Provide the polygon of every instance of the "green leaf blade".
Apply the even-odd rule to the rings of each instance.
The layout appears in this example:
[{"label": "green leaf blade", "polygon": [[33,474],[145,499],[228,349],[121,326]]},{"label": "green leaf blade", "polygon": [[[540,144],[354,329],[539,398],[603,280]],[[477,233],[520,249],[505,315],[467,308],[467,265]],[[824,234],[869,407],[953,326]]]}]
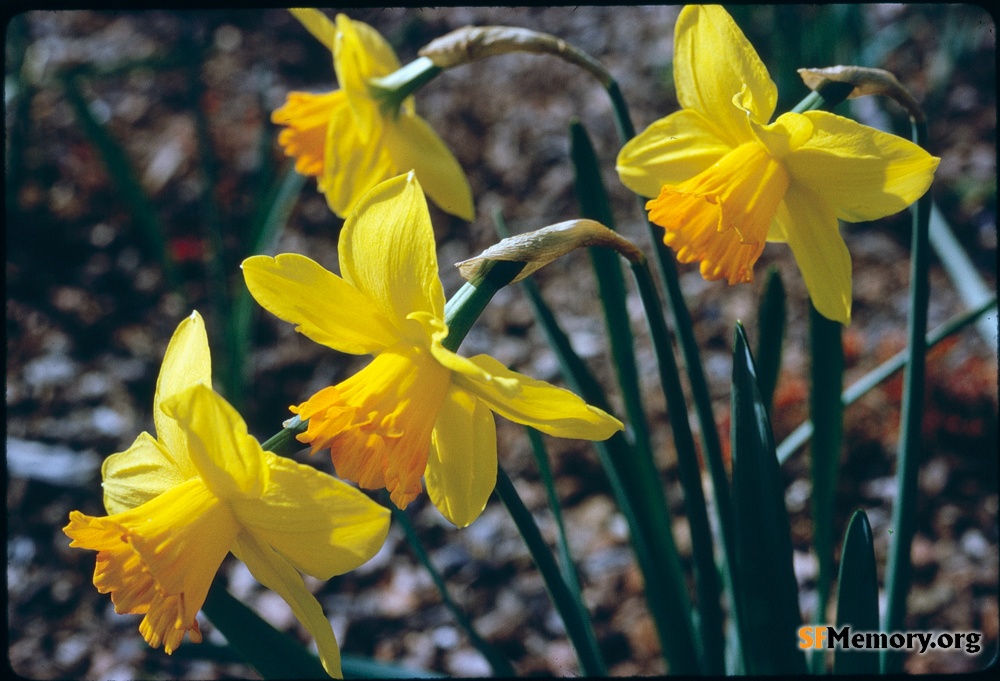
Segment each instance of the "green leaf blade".
[{"label": "green leaf blade", "polygon": [[757,386],[756,371],[743,327],[737,322],[733,361],[732,405],[733,491],[735,513],[737,608],[747,673],[753,674],[806,674],[805,659],[797,644],[796,633],[801,624],[796,583],[793,567],[790,528],[768,414]]},{"label": "green leaf blade", "polygon": [[[837,616],[836,623],[838,629],[849,624],[853,632],[876,632],[879,626],[878,581],[871,526],[864,510],[857,510],[852,516],[844,539],[838,583]],[[878,651],[837,648],[834,655],[834,674],[853,674],[878,675],[880,666]]]}]

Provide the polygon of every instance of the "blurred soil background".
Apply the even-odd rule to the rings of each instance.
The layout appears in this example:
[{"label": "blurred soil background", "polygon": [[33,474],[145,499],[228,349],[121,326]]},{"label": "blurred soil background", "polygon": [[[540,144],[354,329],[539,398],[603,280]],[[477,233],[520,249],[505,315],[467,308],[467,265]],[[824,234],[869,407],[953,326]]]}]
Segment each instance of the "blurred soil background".
[{"label": "blurred soil background", "polygon": [[[268,117],[290,89],[329,90],[336,86],[329,53],[282,10],[84,11],[34,11],[14,16],[6,26],[5,115],[6,144],[7,522],[9,662],[16,673],[36,679],[91,679],[255,677],[254,671],[233,658],[208,622],[204,644],[185,643],[171,656],[148,648],[137,631],[139,616],[115,616],[109,597],[92,588],[93,552],[71,550],[61,530],[71,509],[102,516],[99,465],[105,456],[126,449],[142,430],[152,431],[151,404],[159,363],[174,328],[194,307],[209,321],[217,378],[230,374],[210,283],[213,267],[222,267],[234,292],[243,286],[238,267],[260,208],[288,166]],[[986,11],[971,5],[735,6],[732,12],[768,65],[787,109],[807,93],[794,68],[856,62],[891,69],[929,112],[931,152],[943,159],[931,192],[989,289],[996,289],[996,171],[995,26]],[[478,214],[471,225],[432,209],[446,294],[462,284],[453,264],[496,242],[492,214],[500,209],[514,233],[577,217],[566,129],[574,117],[586,124],[605,170],[621,231],[648,250],[640,209],[613,173],[618,143],[605,93],[592,77],[552,57],[510,55],[449,70],[417,93],[417,109],[444,138],[469,174]],[[906,658],[910,673],[981,670],[996,654],[998,633],[997,339],[968,328],[930,353],[924,443],[907,630],[981,631],[983,652],[936,651]],[[522,675],[577,675],[580,671],[543,584],[510,518],[495,497],[472,527],[455,531],[422,496],[407,510],[455,599]],[[348,14],[381,30],[406,64],[430,40],[466,24],[509,24],[553,33],[601,60],[618,80],[639,130],[677,108],[671,80],[672,35],[678,6],[622,7],[363,9]],[[345,653],[451,675],[478,676],[490,671],[452,617],[395,524],[383,550],[364,567],[326,583],[312,582]],[[613,675],[652,675],[666,673],[626,531],[594,452],[585,442],[547,440],[570,537],[599,641]],[[728,390],[734,322],[742,319],[755,343],[757,301],[768,265],[778,267],[788,292],[789,321],[774,426],[778,442],[808,415],[806,292],[787,248],[769,244],[747,287],[704,282],[694,266],[680,266],[724,438],[728,437]],[[905,346],[910,231],[908,214],[875,223],[843,226],[854,264],[854,318],[844,335],[848,385]],[[246,393],[231,396],[261,441],[278,430],[291,405],[360,368],[365,359],[341,356],[296,334],[253,304]],[[847,409],[835,536],[856,508],[865,508],[873,525],[880,577],[888,546],[901,382],[896,376]],[[524,373],[558,383],[558,365],[519,289],[503,290],[466,340],[462,352],[487,352]],[[577,252],[534,275],[573,341],[617,402],[587,255]],[[300,252],[334,269],[340,223],[308,180],[284,230],[266,252]],[[784,465],[803,617],[813,617],[817,563],[810,551],[808,450]],[[556,532],[523,430],[498,418],[499,458],[550,541]],[[651,378],[643,385],[664,485],[675,517],[672,529],[685,561],[691,549],[662,394]],[[276,625],[306,638],[286,605],[230,557],[222,568],[230,590]],[[118,144],[149,202],[149,214],[138,214],[113,176],[74,103],[74,89],[95,123]],[[936,258],[931,271],[930,329],[966,308]],[[908,137],[906,117],[892,103],[858,100],[854,114],[880,115]],[[637,297],[631,297],[642,376],[656,376]],[[182,297],[161,266],[143,222],[154,225],[174,261]],[[212,220],[222,228],[222,250],[208,239]],[[330,471],[329,460],[317,455],[313,464]]]}]

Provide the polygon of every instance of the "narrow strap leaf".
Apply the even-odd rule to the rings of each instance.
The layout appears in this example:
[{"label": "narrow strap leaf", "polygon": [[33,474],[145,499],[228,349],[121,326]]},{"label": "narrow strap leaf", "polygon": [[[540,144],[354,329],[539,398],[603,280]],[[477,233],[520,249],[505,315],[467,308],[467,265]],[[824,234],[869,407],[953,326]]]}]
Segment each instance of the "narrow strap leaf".
[{"label": "narrow strap leaf", "polygon": [[769,414],[773,412],[773,397],[780,373],[786,314],[786,294],[779,270],[773,266],[767,270],[765,286],[759,307],[758,321],[759,327],[758,342],[756,354],[758,370],[758,378],[762,399],[768,408]]},{"label": "narrow strap leaf", "polygon": [[539,469],[541,481],[546,493],[548,504],[557,528],[557,546],[559,554],[560,567],[567,585],[577,600],[582,600],[580,583],[570,549],[558,497],[555,488],[555,484],[545,445],[541,433],[533,428],[525,427],[532,451]]},{"label": "narrow strap leaf", "polygon": [[[632,266],[651,332],[662,386],[667,403],[677,452],[678,466],[687,518],[690,525],[694,558],[699,620],[699,652],[705,673],[724,674],[724,645],[719,576],[714,557],[714,547],[701,480],[701,471],[688,418],[688,411],[663,313],[662,305],[646,265],[641,263]],[[624,281],[618,256],[606,249],[590,248],[590,253],[599,291],[614,362],[628,419],[633,428],[635,455],[649,462],[643,465],[654,472],[656,467],[652,453],[635,360],[634,341],[627,312]],[[571,154],[575,172],[577,197],[584,217],[596,220],[614,230],[613,216],[597,158],[585,128],[577,121],[571,124]]]},{"label": "narrow strap leaf", "polygon": [[211,622],[225,637],[230,646],[259,672],[264,679],[322,679],[329,678],[319,659],[288,635],[276,629],[264,620],[254,611],[229,594],[216,578],[201,609]]},{"label": "narrow strap leaf", "polygon": [[582,601],[575,597],[564,580],[560,571],[531,514],[524,505],[511,481],[502,467],[498,467],[495,491],[508,510],[528,548],[541,574],[554,605],[562,618],[568,636],[574,647],[583,673],[587,676],[607,676],[607,670],[588,613]]},{"label": "narrow strap leaf", "polygon": [[[909,354],[907,350],[903,350],[890,358],[846,388],[840,396],[845,408],[850,405],[905,366]],[[947,338],[979,320],[988,312],[996,308],[997,300],[995,295],[975,308],[957,315],[930,332],[926,337],[928,350]],[[805,421],[786,437],[777,448],[778,460],[782,464],[813,436],[813,428],[812,421]]]},{"label": "narrow strap leaf", "polygon": [[[878,581],[871,527],[865,512],[859,509],[853,513],[844,538],[838,582],[838,591],[836,624],[838,629],[850,624],[852,632],[876,632],[879,625],[878,598]],[[862,674],[872,676],[879,674],[879,656],[877,651],[839,648],[834,653],[834,674]]]},{"label": "narrow strap leaf", "polygon": [[184,301],[184,307],[188,307],[186,291],[181,277],[164,239],[165,232],[155,209],[140,183],[123,149],[118,145],[105,128],[92,114],[88,103],[80,90],[78,74],[68,73],[62,77],[62,84],[68,101],[88,138],[97,149],[109,174],[117,186],[135,224],[151,255],[157,259],[171,288]]},{"label": "narrow strap leaf", "polygon": [[[700,668],[695,648],[690,599],[671,530],[670,516],[663,499],[658,473],[640,469],[640,464],[625,436],[619,431],[606,441],[593,443],[618,505],[629,525],[632,546],[644,577],[647,600],[659,637],[665,658],[672,672],[683,674],[699,673]],[[549,343],[560,362],[564,376],[570,388],[589,403],[606,411],[610,408],[599,384],[576,353],[531,279],[521,282]]]},{"label": "narrow strap leaf", "polygon": [[[810,411],[815,431],[810,450],[812,496],[811,505],[813,521],[813,545],[819,565],[817,588],[818,598],[813,620],[818,624],[826,623],[826,609],[833,577],[833,514],[841,454],[843,423],[843,404],[841,400],[844,360],[841,334],[842,325],[823,316],[810,303],[810,352],[811,362]],[[812,672],[821,673],[822,656],[814,654]]]},{"label": "narrow strap leaf", "polygon": [[790,529],[779,468],[775,455],[770,421],[757,386],[756,371],[743,328],[737,323],[733,357],[732,408],[733,485],[737,553],[736,572],[738,618],[747,674],[806,674],[805,659],[797,644],[796,633],[801,624],[798,602],[798,588],[793,569]]},{"label": "narrow strap leaf", "polygon": [[[895,498],[892,519],[893,535],[890,543],[886,572],[887,605],[882,631],[891,632],[903,629],[905,624],[906,604],[911,578],[911,545],[916,526],[916,499],[919,492],[918,479],[922,441],[926,352],[926,331],[929,295],[929,226],[931,207],[931,197],[929,192],[918,200],[912,211],[913,220],[911,253],[908,337],[908,360],[904,374]],[[887,650],[882,655],[882,673],[897,672],[902,668],[903,654]],[[913,135],[915,143],[927,148],[927,123],[913,121]]]},{"label": "narrow strap leaf", "polygon": [[[599,293],[611,354],[634,444],[640,456],[652,456],[649,434],[635,359],[635,345],[627,309],[625,282],[620,262],[616,254],[608,249],[592,247],[588,249]],[[577,120],[570,124],[571,158],[574,170],[576,194],[582,217],[594,220],[613,230],[615,226],[606,189],[601,177],[599,163],[586,130]]]},{"label": "narrow strap leaf", "polygon": [[[650,271],[645,263],[632,264],[632,269],[646,314],[657,362],[661,384],[667,405],[677,453],[678,472],[684,495],[684,504],[690,527],[698,601],[699,629],[705,670],[707,674],[720,675],[725,673],[725,645],[719,576],[714,557],[714,544],[702,484],[702,477],[695,444],[688,419],[687,406],[660,301]],[[729,555],[722,551],[723,567],[728,595],[731,601],[735,598],[732,582]],[[728,483],[724,492],[729,495]]]},{"label": "narrow strap leaf", "polygon": [[407,514],[390,501],[387,493],[383,493],[383,502],[391,511],[396,522],[402,527],[407,540],[416,557],[428,573],[438,590],[444,604],[450,611],[461,628],[466,632],[470,642],[483,656],[491,666],[495,677],[510,677],[516,675],[509,661],[491,644],[480,635],[467,615],[451,597],[443,577],[433,564]]}]

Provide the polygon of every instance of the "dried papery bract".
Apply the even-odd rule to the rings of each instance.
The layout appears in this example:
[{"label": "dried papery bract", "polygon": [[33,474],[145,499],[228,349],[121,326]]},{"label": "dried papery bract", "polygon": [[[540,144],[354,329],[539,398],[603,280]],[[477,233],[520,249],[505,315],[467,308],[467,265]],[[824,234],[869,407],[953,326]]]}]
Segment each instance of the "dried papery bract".
[{"label": "dried papery bract", "polygon": [[825,68],[801,68],[797,70],[805,84],[812,90],[818,90],[824,81],[844,82],[855,86],[847,98],[855,98],[868,95],[881,95],[891,98],[903,107],[914,121],[921,122],[925,120],[923,111],[912,95],[891,72],[881,69],[856,66],[839,65]]},{"label": "dried papery bract", "polygon": [[434,40],[419,51],[419,55],[430,58],[439,68],[449,68],[488,57],[517,52],[553,55],[581,67],[590,72],[606,87],[614,80],[602,65],[591,57],[563,40],[552,35],[519,27],[497,26],[465,26]]},{"label": "dried papery bract", "polygon": [[480,276],[485,266],[492,261],[525,262],[525,266],[511,282],[517,282],[558,258],[579,248],[591,246],[609,248],[617,252],[631,262],[641,262],[644,258],[642,252],[629,241],[598,222],[587,219],[579,219],[559,223],[534,231],[506,238],[483,252],[479,255],[456,264],[463,278],[472,281]]}]

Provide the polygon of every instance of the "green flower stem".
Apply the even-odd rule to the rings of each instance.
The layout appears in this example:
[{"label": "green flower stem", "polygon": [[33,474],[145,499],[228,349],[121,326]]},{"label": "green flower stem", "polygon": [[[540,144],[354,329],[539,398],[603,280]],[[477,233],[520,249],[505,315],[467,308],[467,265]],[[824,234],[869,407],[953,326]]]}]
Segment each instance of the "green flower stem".
[{"label": "green flower stem", "polygon": [[[665,502],[658,473],[651,458],[637,455],[632,445],[621,431],[604,442],[593,442],[602,466],[608,478],[614,497],[630,528],[632,546],[645,581],[647,604],[656,626],[664,657],[670,669],[678,673],[697,674],[701,665],[695,646],[696,640],[691,619],[675,614],[690,612],[691,606],[684,576],[670,527],[670,515]],[[525,279],[521,282],[549,344],[559,360],[563,374],[571,390],[591,404],[611,413],[611,409],[600,384],[577,354],[546,303],[534,281]],[[494,216],[496,228],[501,237],[509,236],[502,214],[498,210]]]},{"label": "green flower stem", "polygon": [[525,427],[529,440],[539,471],[541,480],[546,492],[548,504],[557,528],[557,548],[559,552],[560,567],[566,584],[572,592],[575,599],[582,602],[581,589],[577,573],[570,549],[552,472],[548,460],[548,456],[541,433],[533,428]]},{"label": "green flower stem", "polygon": [[[816,434],[811,443],[810,455],[812,488],[813,546],[819,565],[817,585],[818,600],[813,619],[816,624],[825,624],[827,606],[833,575],[833,512],[842,445],[843,423],[843,405],[840,397],[843,387],[844,356],[842,342],[842,325],[823,316],[810,304],[809,316],[811,389],[809,398],[810,410]],[[813,674],[825,673],[822,667],[826,659],[822,651],[814,651],[809,660]]]},{"label": "green flower stem", "polygon": [[444,70],[427,57],[418,58],[384,77],[369,80],[367,84],[370,92],[379,102],[383,114],[396,116],[404,100],[438,75]]},{"label": "green flower stem", "polygon": [[[849,406],[905,366],[909,356],[909,350],[902,350],[859,379],[843,391],[841,397],[844,407]],[[926,339],[927,348],[930,349],[948,337],[978,321],[988,312],[995,309],[998,302],[995,295],[975,308],[957,315],[927,334]],[[813,436],[814,429],[811,421],[806,421],[799,426],[783,440],[777,449],[779,462],[783,463]]]},{"label": "green flower stem", "polygon": [[[916,503],[923,426],[927,312],[929,296],[929,225],[932,201],[928,191],[918,201],[913,212],[913,228],[911,252],[909,321],[908,330],[908,360],[904,375],[903,398],[901,408],[901,429],[898,458],[895,502],[893,506],[892,534],[886,571],[887,608],[883,620],[883,631],[891,632],[901,630],[905,624],[906,604],[911,578],[910,550],[915,529]],[[883,650],[881,665],[883,674],[901,671],[903,655]],[[914,143],[927,148],[927,123],[911,119]]]},{"label": "green flower stem", "polygon": [[442,341],[442,345],[453,352],[457,350],[467,334],[495,293],[512,281],[523,268],[526,263],[496,260],[487,262],[474,279],[468,282],[445,304],[445,321],[449,330],[448,336]]},{"label": "green flower stem", "polygon": [[[727,581],[727,592],[732,595],[732,584],[728,576],[735,557],[732,524],[732,501],[728,475],[723,461],[721,442],[719,437],[710,395],[691,316],[681,289],[674,255],[658,233],[659,228],[647,219],[646,228],[653,250],[659,276],[666,291],[677,337],[681,350],[699,425],[703,454],[711,477],[715,502],[713,507],[722,538],[723,554],[725,561],[724,571]],[[612,80],[606,88],[612,106],[615,122],[623,145],[636,135],[628,107],[616,81]],[[643,215],[645,215],[645,199],[638,197]]]},{"label": "green flower stem", "polygon": [[[583,672],[589,676],[605,676],[607,672],[584,604],[570,590],[531,516],[524,506],[502,468],[498,468],[497,492],[515,521],[544,580],[555,605],[563,619],[569,637],[578,655]],[[447,302],[445,315],[449,333],[442,343],[448,349],[456,351],[470,328],[495,293],[510,282],[523,269],[524,263],[504,261],[489,261],[475,279],[467,283]]]},{"label": "green flower stem", "polygon": [[503,468],[498,466],[496,492],[512,517],[542,575],[553,602],[562,617],[568,636],[575,648],[584,675],[591,677],[608,675],[589,617],[582,601],[575,597],[564,580],[560,571],[531,514],[524,504]]},{"label": "green flower stem", "polygon": [[[724,653],[723,618],[721,608],[719,575],[715,564],[711,529],[701,482],[701,473],[695,442],[689,424],[687,406],[668,330],[662,312],[662,306],[647,262],[631,263],[631,268],[645,311],[657,360],[661,385],[666,400],[677,453],[678,471],[684,494],[684,506],[690,526],[698,597],[699,626],[705,673],[712,675],[724,675]],[[727,579],[727,586],[731,588],[731,581]]]},{"label": "green flower stem", "polygon": [[[641,468],[643,460],[635,455],[629,442],[619,431],[606,441],[594,444],[616,501],[630,528],[632,547],[645,581],[647,603],[657,629],[664,656],[672,673],[683,674],[698,674],[700,669],[691,617],[692,610],[684,576],[671,531],[671,518],[664,501],[658,473]],[[552,348],[559,360],[568,386],[589,403],[609,412],[610,407],[599,383],[573,349],[568,338],[545,303],[534,281],[527,279],[521,283]]]},{"label": "green flower stem", "polygon": [[795,113],[802,113],[812,110],[825,109],[830,110],[844,101],[854,88],[854,84],[826,80],[798,103],[791,111]]},{"label": "green flower stem", "polygon": [[[843,387],[843,366],[842,325],[825,318],[810,303],[810,343],[811,369],[810,412],[818,436],[812,440],[811,455],[813,543],[819,566],[817,589],[818,597],[814,620],[818,624],[825,624],[827,606],[833,575],[833,512],[842,443],[843,419],[843,407],[840,397]],[[846,99],[854,88],[854,84],[825,80],[793,109],[794,114],[822,108],[831,110]],[[811,671],[816,674],[824,673],[825,655],[813,654],[810,658]]]},{"label": "green flower stem", "polygon": [[282,456],[290,456],[305,446],[296,440],[296,436],[307,431],[308,421],[303,421],[297,414],[286,421],[283,429],[266,440],[260,445],[264,451],[269,451]]},{"label": "green flower stem", "polygon": [[402,528],[410,546],[419,561],[427,571],[438,590],[445,605],[468,636],[471,643],[484,657],[491,666],[494,676],[508,678],[516,676],[515,671],[508,660],[493,646],[479,635],[470,619],[451,597],[443,578],[433,564],[407,514],[390,501],[387,493],[383,493],[383,504],[391,510],[394,518]]},{"label": "green flower stem", "polygon": [[[653,455],[645,410],[643,405],[635,354],[634,338],[627,309],[625,280],[619,259],[615,253],[605,248],[589,247],[588,252],[598,289],[611,356],[618,381],[634,447],[638,456],[652,459]],[[582,217],[596,221],[615,231],[614,217],[601,175],[600,166],[587,131],[579,121],[573,120],[570,125],[570,154],[574,170],[576,194]]]}]

